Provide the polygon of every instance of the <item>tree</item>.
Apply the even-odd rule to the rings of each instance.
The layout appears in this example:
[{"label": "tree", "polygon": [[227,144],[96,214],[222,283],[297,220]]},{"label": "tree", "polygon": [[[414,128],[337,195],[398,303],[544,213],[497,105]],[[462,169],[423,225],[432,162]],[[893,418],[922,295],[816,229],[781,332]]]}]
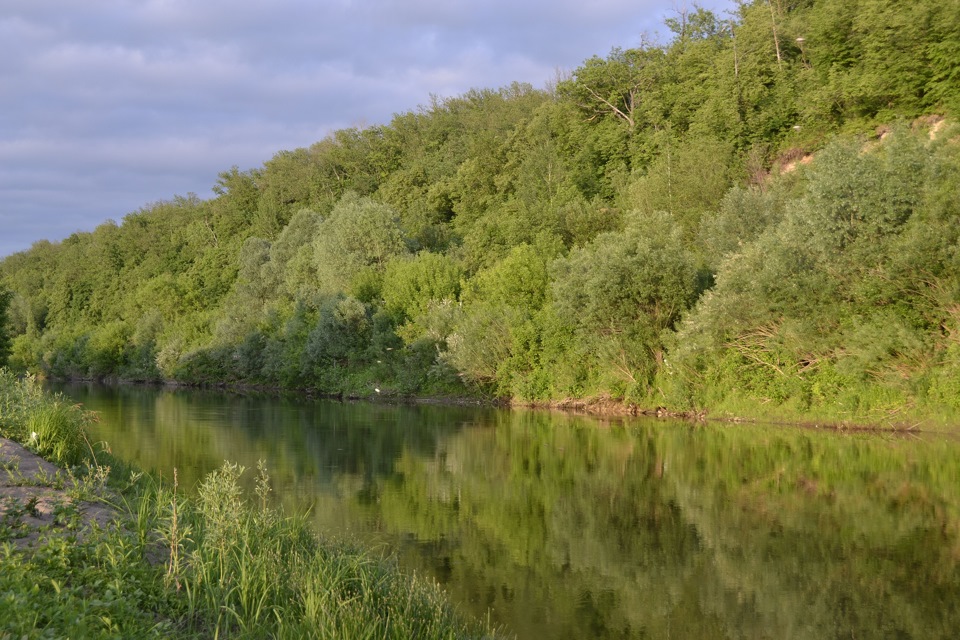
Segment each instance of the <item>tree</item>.
[{"label": "tree", "polygon": [[513,248],[507,256],[495,265],[478,273],[470,284],[470,294],[463,297],[471,302],[478,300],[487,301],[500,306],[510,306],[526,314],[530,314],[540,309],[545,302],[549,289],[549,263],[560,253],[560,247],[547,245],[536,246],[524,243]]},{"label": "tree", "polygon": [[0,366],[5,365],[10,354],[11,342],[7,327],[8,319],[7,314],[10,302],[12,299],[12,293],[8,290],[4,288],[0,288]]},{"label": "tree", "polygon": [[608,335],[620,334],[638,325],[647,326],[655,334],[673,324],[679,316],[692,302],[696,294],[696,273],[692,256],[684,246],[675,221],[668,214],[660,213],[633,220],[626,231],[603,234],[583,248],[574,249],[567,258],[557,260],[554,264],[553,299],[560,315],[587,331]]},{"label": "tree", "polygon": [[323,221],[321,215],[309,209],[301,209],[293,217],[270,247],[270,259],[264,268],[271,282],[276,282],[278,292],[286,295],[289,301],[307,298],[317,287],[317,278],[314,257],[314,243],[318,229]]},{"label": "tree", "polygon": [[650,380],[662,355],[662,333],[673,326],[683,312],[690,307],[699,291],[694,257],[684,246],[680,229],[672,217],[664,212],[648,216],[636,217],[624,232],[602,234],[586,246],[573,250],[568,257],[554,262],[553,304],[560,319],[574,327],[579,339],[592,353],[601,367],[616,371],[618,376],[630,383],[644,387]]},{"label": "tree", "polygon": [[245,233],[256,217],[260,195],[260,191],[258,187],[259,171],[242,172],[235,166],[228,171],[221,172],[212,190],[218,197],[210,202],[206,209],[209,215],[204,217],[204,223],[214,244],[219,244],[222,236],[224,240],[230,236]]},{"label": "tree", "polygon": [[696,234],[702,215],[716,209],[731,185],[731,169],[733,150],[729,144],[709,137],[700,137],[693,139],[689,138],[678,144],[668,141],[659,157],[649,167],[646,175],[634,181],[629,190],[629,208],[648,213],[664,211],[670,214],[683,229],[688,239]]},{"label": "tree", "polygon": [[623,123],[632,131],[637,128],[644,100],[657,85],[663,51],[658,48],[623,49],[615,47],[605,59],[595,56],[587,60],[582,67],[576,70],[571,78],[558,83],[557,89],[560,94],[573,100],[591,120],[607,117],[612,117]]},{"label": "tree", "polygon": [[336,296],[325,301],[321,306],[316,324],[307,336],[301,359],[301,374],[325,390],[332,390],[336,385],[336,372],[356,364],[362,364],[367,357],[367,348],[370,344],[373,328],[371,315],[364,304],[349,296]]},{"label": "tree", "polygon": [[368,198],[349,193],[342,198],[334,208],[329,217],[318,226],[314,257],[321,290],[330,293],[346,291],[358,275],[367,267],[380,274],[392,258],[409,253],[395,212],[392,208]]},{"label": "tree", "polygon": [[403,257],[393,260],[387,265],[383,285],[383,306],[398,323],[413,319],[427,311],[432,302],[439,302],[445,300],[455,301],[459,293],[462,274],[461,270],[448,256],[426,252],[421,252],[415,257],[408,259]]}]

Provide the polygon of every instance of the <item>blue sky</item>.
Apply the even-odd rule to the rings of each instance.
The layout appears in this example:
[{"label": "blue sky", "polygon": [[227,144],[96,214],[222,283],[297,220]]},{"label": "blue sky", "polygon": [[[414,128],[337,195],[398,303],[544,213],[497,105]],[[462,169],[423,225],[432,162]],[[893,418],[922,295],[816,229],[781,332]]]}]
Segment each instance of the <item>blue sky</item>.
[{"label": "blue sky", "polygon": [[[472,88],[501,87],[520,80],[542,88],[561,71],[573,69],[592,54],[604,55],[614,46],[631,47],[662,32],[662,19],[687,3],[678,0],[206,0],[5,0],[0,8],[0,257],[25,249],[39,239],[60,240],[77,231],[90,231],[108,219],[116,220],[152,202],[190,193],[209,198],[218,173],[237,164],[242,170],[259,166],[280,150],[307,146],[339,128],[389,122],[391,116],[428,103],[431,96],[456,96]],[[720,12],[732,8],[733,0],[705,0],[698,5]]]}]

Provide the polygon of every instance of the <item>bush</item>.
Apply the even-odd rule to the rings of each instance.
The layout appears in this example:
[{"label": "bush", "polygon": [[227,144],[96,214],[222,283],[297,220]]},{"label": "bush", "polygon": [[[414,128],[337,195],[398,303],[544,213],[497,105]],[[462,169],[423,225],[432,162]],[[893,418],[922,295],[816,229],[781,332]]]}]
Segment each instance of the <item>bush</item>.
[{"label": "bush", "polygon": [[558,318],[572,326],[583,345],[598,358],[606,369],[614,373],[614,379],[643,387],[652,379],[657,360],[662,354],[661,333],[671,327],[693,302],[699,292],[698,274],[692,254],[683,245],[679,228],[667,213],[635,218],[625,232],[602,234],[586,246],[572,251],[569,256],[554,263],[552,298]]}]

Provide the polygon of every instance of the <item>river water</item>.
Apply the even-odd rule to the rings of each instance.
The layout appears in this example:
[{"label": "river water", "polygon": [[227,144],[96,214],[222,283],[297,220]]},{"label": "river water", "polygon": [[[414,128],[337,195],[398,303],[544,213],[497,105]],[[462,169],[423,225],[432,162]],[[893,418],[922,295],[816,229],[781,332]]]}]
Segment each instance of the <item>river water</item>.
[{"label": "river water", "polygon": [[268,464],[275,492],[287,509],[309,509],[309,518],[323,535],[361,540],[395,555],[407,570],[439,580],[463,612],[489,618],[523,640],[643,638],[956,638],[960,627],[960,442],[945,437],[850,434],[758,425],[702,425],[656,420],[601,421],[552,413],[468,407],[402,406],[235,395],[214,392],[73,384],[56,388],[101,415],[94,434],[121,457],[170,478],[176,467],[182,485],[190,486],[228,459],[254,470],[260,458]]}]

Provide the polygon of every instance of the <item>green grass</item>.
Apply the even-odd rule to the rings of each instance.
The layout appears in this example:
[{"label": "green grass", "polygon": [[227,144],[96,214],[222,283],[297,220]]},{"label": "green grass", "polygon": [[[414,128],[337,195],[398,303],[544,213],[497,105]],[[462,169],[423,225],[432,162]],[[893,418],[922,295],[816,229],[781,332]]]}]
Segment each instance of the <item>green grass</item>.
[{"label": "green grass", "polygon": [[67,467],[96,462],[96,454],[87,437],[87,425],[96,418],[95,414],[67,401],[63,396],[46,393],[36,379],[30,376],[19,378],[6,369],[0,368],[0,435],[19,442],[34,452],[58,465]]},{"label": "green grass", "polygon": [[92,414],[74,405],[70,405],[60,400],[55,401],[40,407],[28,417],[27,428],[30,433],[27,444],[34,448],[39,455],[60,465],[73,466],[95,458],[93,448],[86,436],[86,426],[88,421],[92,419]]}]

